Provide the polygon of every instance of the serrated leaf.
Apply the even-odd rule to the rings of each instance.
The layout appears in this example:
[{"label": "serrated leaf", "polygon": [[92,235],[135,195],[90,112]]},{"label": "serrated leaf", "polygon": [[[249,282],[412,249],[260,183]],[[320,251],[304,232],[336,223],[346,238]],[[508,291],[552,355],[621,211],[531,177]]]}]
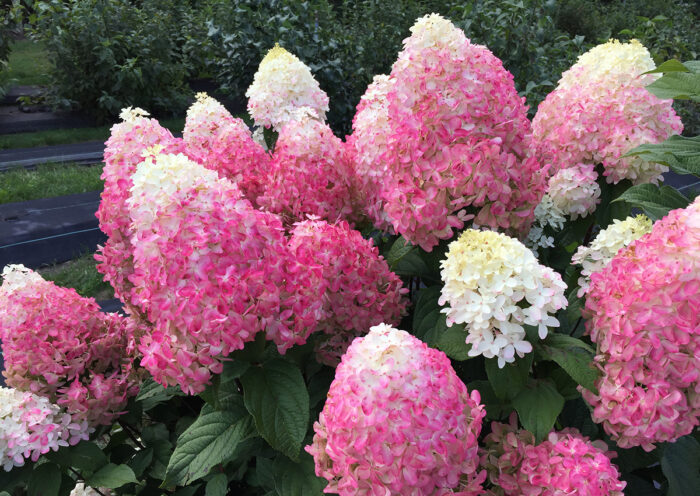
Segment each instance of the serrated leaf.
[{"label": "serrated leaf", "polygon": [[226,474],[221,473],[216,475],[209,480],[206,485],[205,492],[205,496],[225,496],[228,491],[228,480]]},{"label": "serrated leaf", "polygon": [[85,484],[94,487],[102,487],[110,489],[113,489],[121,487],[126,484],[138,482],[132,469],[126,465],[118,465],[111,463],[103,467],[90,477],[86,478]]},{"label": "serrated leaf", "polygon": [[564,399],[551,383],[540,380],[536,380],[527,385],[513,400],[513,404],[524,427],[534,435],[537,443],[541,442],[552,429],[557,417],[562,410],[564,403]]},{"label": "serrated leaf", "polygon": [[687,207],[690,202],[685,196],[675,189],[669,186],[664,186],[658,187],[651,184],[640,184],[630,188],[613,202],[623,201],[640,208],[653,220],[657,220],[665,216],[672,210]]},{"label": "serrated leaf", "polygon": [[244,394],[245,406],[253,417],[258,431],[271,446],[293,459],[297,459],[309,422],[309,396],[301,373],[297,367],[283,359],[274,359],[267,362],[261,367],[252,367],[241,378]]},{"label": "serrated leaf", "polygon": [[149,377],[144,381],[135,400],[142,403],[143,411],[148,411],[159,404],[167,401],[171,398],[177,396],[184,396],[184,393],[178,387],[172,387],[166,388],[153,380],[153,378]]},{"label": "serrated leaf", "polygon": [[690,435],[678,439],[673,443],[669,443],[665,445],[661,462],[662,470],[669,483],[669,487],[667,496],[686,496],[692,494],[696,494],[700,486],[700,443]]},{"label": "serrated leaf", "polygon": [[433,332],[438,335],[435,341],[435,347],[443,352],[452,359],[459,361],[464,361],[473,358],[468,354],[472,346],[466,343],[467,333],[463,325],[457,324],[447,327],[445,321],[445,314],[440,314],[440,317]]},{"label": "serrated leaf", "polygon": [[437,276],[431,272],[428,266],[418,253],[418,250],[412,250],[412,251],[403,256],[392,268],[395,273],[400,276],[419,277],[426,281],[435,283],[440,281],[439,276]]},{"label": "serrated leaf", "polygon": [[594,383],[600,375],[599,370],[593,366],[593,360],[595,352],[589,345],[579,339],[562,334],[554,333],[550,333],[546,340],[539,345],[540,354],[547,360],[551,360],[555,362],[566,371],[569,376],[580,385],[589,390],[598,393]]},{"label": "serrated leaf", "polygon": [[141,477],[144,472],[148,466],[152,463],[154,452],[153,448],[148,447],[137,452],[129,462],[128,464],[132,469],[137,477]]},{"label": "serrated leaf", "polygon": [[312,457],[306,453],[303,452],[299,462],[294,462],[283,456],[278,456],[273,463],[272,469],[274,476],[275,489],[277,496],[323,496],[323,489],[327,486],[327,481],[316,476],[314,462]]},{"label": "serrated leaf", "polygon": [[486,359],[485,363],[485,367],[488,378],[494,392],[499,399],[513,399],[526,386],[534,355],[529,353],[522,358],[517,358],[513,364],[507,364],[502,368],[498,368],[498,361],[495,359]]},{"label": "serrated leaf", "polygon": [[655,144],[646,144],[636,147],[629,152],[624,156],[639,156],[645,160],[665,165],[678,174],[692,174],[700,177],[700,136],[690,137],[686,137],[675,135],[661,143]]},{"label": "serrated leaf", "polygon": [[682,72],[671,72],[663,75],[663,76],[647,86],[646,89],[659,98],[664,99],[689,99],[696,102],[700,101],[700,75],[694,73]]},{"label": "serrated leaf", "polygon": [[440,308],[438,301],[441,291],[440,286],[432,286],[422,289],[418,292],[415,310],[413,316],[413,334],[417,337],[430,345],[431,343],[425,339],[427,333],[434,328],[436,320],[440,313]]},{"label": "serrated leaf", "polygon": [[399,261],[414,250],[416,247],[408,242],[401,236],[395,240],[386,256],[386,260],[391,269],[394,270]]},{"label": "serrated leaf", "polygon": [[61,485],[61,472],[59,467],[53,463],[45,463],[35,467],[32,472],[27,491],[28,496],[57,496]]},{"label": "serrated leaf", "polygon": [[690,72],[689,68],[679,61],[675,59],[670,60],[666,61],[654,69],[643,73],[644,74],[660,73],[679,72]]},{"label": "serrated leaf", "polygon": [[93,442],[83,441],[76,445],[61,449],[60,452],[50,453],[46,456],[62,466],[68,466],[82,471],[93,472],[102,467],[108,464],[109,460],[102,450]]},{"label": "serrated leaf", "polygon": [[224,368],[221,374],[214,377],[212,382],[200,396],[208,403],[218,409],[226,409],[231,401],[237,401],[233,397],[240,396],[240,392],[236,380],[242,376],[250,366],[249,362],[233,360],[224,362]]},{"label": "serrated leaf", "polygon": [[239,442],[254,435],[253,420],[245,409],[240,399],[239,404],[231,407],[224,411],[214,410],[209,404],[205,405],[196,421],[178,438],[175,449],[168,464],[164,484],[168,485],[172,484],[185,485],[208,474],[211,468],[230,457]]}]

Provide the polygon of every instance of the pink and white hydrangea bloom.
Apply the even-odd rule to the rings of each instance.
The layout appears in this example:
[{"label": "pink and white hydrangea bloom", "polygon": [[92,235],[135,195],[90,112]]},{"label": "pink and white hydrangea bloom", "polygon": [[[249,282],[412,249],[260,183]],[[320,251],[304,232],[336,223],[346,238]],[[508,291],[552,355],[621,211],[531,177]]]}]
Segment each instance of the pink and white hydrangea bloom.
[{"label": "pink and white hydrangea bloom", "polygon": [[468,335],[465,342],[471,345],[469,356],[483,355],[487,358],[497,358],[499,367],[515,361],[516,353],[520,358],[533,350],[532,345],[526,338],[525,325],[536,326],[541,339],[546,338],[549,327],[559,327],[559,321],[553,316],[557,311],[567,306],[567,300],[564,294],[566,287],[559,274],[550,268],[539,264],[533,253],[521,242],[500,233],[467,229],[457,240],[450,243],[446,259],[441,262],[443,286],[438,304],[448,306],[440,311],[445,313],[448,327],[454,324],[465,324]]},{"label": "pink and white hydrangea bloom", "polygon": [[406,332],[382,324],[372,327],[365,337],[355,339],[338,367],[323,410],[314,426],[315,434],[313,443],[305,449],[314,457],[317,475],[330,481],[324,492],[348,496],[435,496],[484,494],[481,485],[487,473],[478,470],[478,451],[477,440],[485,413],[478,391],[469,392],[452,368],[450,361],[442,352],[431,348]]},{"label": "pink and white hydrangea bloom", "polygon": [[135,301],[155,327],[140,338],[141,364],[163,385],[178,384],[184,391],[193,394],[203,391],[212,374],[221,373],[223,358],[253,340],[258,332],[264,331],[282,353],[295,344],[303,344],[323,314],[319,295],[325,288],[321,268],[310,260],[294,257],[289,250],[280,219],[273,214],[254,209],[234,184],[182,155],[160,155],[148,158],[137,167],[128,203],[132,221],[135,271],[132,277]]},{"label": "pink and white hydrangea bloom", "polygon": [[346,221],[333,225],[319,220],[310,220],[296,224],[291,234],[290,247],[294,255],[302,259],[312,260],[323,268],[323,276],[329,285],[321,297],[327,317],[318,323],[318,331],[324,335],[316,338],[316,357],[319,362],[332,366],[336,366],[354,338],[365,334],[370,327],[383,323],[397,325],[405,311],[407,302],[404,296],[409,290],[402,287],[402,280],[391,271],[387,263],[370,240],[363,238],[359,232],[350,228]]},{"label": "pink and white hydrangea bloom", "polygon": [[592,49],[581,56],[576,64],[563,74],[556,89],[541,103],[532,124],[536,147],[545,162],[553,164],[555,170],[566,169],[581,163],[594,164],[601,163],[604,168],[604,175],[609,183],[617,183],[625,178],[636,184],[657,181],[668,168],[639,157],[623,157],[634,147],[648,143],[658,143],[683,130],[682,124],[672,107],[672,100],[661,100],[644,88],[659,75],[642,75],[655,67],[647,49],[636,40],[626,43],[611,40]]},{"label": "pink and white hydrangea bloom", "polygon": [[204,93],[197,93],[195,102],[188,110],[183,135],[188,155],[209,169],[217,171],[220,176],[228,179],[235,183],[247,199],[255,205],[258,196],[262,194],[264,179],[269,167],[270,157],[263,147],[254,141],[249,129],[242,119],[233,117],[219,102]]},{"label": "pink and white hydrangea bloom", "polygon": [[0,464],[6,472],[15,467],[23,466],[26,460],[37,461],[41,455],[57,450],[62,447],[76,444],[82,440],[87,440],[92,429],[88,429],[87,420],[76,421],[46,398],[35,394],[10,388],[0,387]]},{"label": "pink and white hydrangea bloom", "polygon": [[325,122],[325,115],[328,110],[329,99],[326,93],[322,90],[306,65],[293,54],[276,44],[262,60],[251,85],[245,93],[248,100],[248,111],[257,126],[270,127],[279,132],[285,124],[294,118],[295,110],[302,107],[309,108],[317,119]]},{"label": "pink and white hydrangea bloom", "polygon": [[[394,229],[412,243],[429,251],[442,239],[448,239],[472,217],[476,224],[498,228],[524,235],[530,227],[534,209],[544,193],[547,179],[535,155],[530,153],[530,125],[523,99],[517,95],[512,76],[486,47],[472,44],[458,28],[435,13],[419,19],[411,29],[411,36],[404,41],[404,48],[393,66],[390,77],[393,82],[387,94],[388,122],[384,137],[366,141],[370,154],[376,153],[375,145],[386,143],[386,150],[379,160],[387,170],[381,180],[385,212]],[[357,152],[360,158],[364,152],[361,145]]]},{"label": "pink and white hydrangea bloom", "polygon": [[103,314],[94,299],[81,297],[74,289],[63,288],[43,279],[39,274],[20,265],[9,265],[3,271],[3,283],[0,287],[0,336],[6,369],[4,373],[9,386],[43,396],[67,411],[75,422],[87,421],[90,426],[108,425],[122,413],[128,398],[139,391],[133,369],[133,357],[129,356],[130,344],[135,328],[134,320],[114,314]]},{"label": "pink and white hydrangea bloom", "polygon": [[650,232],[619,251],[602,270],[591,275],[584,313],[586,328],[597,348],[596,360],[603,373],[596,385],[598,393],[582,390],[583,398],[593,407],[592,417],[623,448],[639,446],[650,452],[656,442],[671,442],[691,432],[700,422],[700,255],[700,198],[688,207],[672,211],[654,225]]},{"label": "pink and white hydrangea bloom", "polygon": [[600,201],[601,188],[597,183],[597,175],[592,164],[581,163],[565,169],[558,170],[549,180],[547,193],[551,198],[554,205],[574,221],[579,217],[584,217],[596,210],[596,206]]}]

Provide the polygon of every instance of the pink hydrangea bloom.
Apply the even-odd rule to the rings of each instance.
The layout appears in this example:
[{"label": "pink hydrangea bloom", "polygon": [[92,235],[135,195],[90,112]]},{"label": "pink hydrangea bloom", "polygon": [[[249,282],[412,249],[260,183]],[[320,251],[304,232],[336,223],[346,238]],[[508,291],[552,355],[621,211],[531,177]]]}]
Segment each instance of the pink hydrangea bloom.
[{"label": "pink hydrangea bloom", "polygon": [[540,105],[533,121],[533,133],[537,149],[547,163],[551,163],[555,170],[568,168],[580,163],[603,164],[607,181],[613,184],[627,178],[634,183],[657,182],[667,167],[647,161],[640,157],[622,157],[631,149],[644,143],[658,143],[683,130],[681,121],[672,108],[672,101],[659,99],[644,88],[655,79],[654,75],[640,76],[643,72],[653,69],[654,64],[647,50],[636,40],[626,44],[611,40],[582,55],[574,66],[563,74],[558,86]]},{"label": "pink hydrangea bloom", "polygon": [[547,193],[551,198],[554,206],[573,220],[579,217],[584,217],[595,211],[597,205],[600,201],[601,190],[596,181],[597,175],[592,164],[581,163],[565,169],[558,170],[549,180]]},{"label": "pink hydrangea bloom", "polygon": [[295,113],[297,118],[286,123],[280,132],[270,166],[270,171],[265,181],[265,193],[257,200],[262,207],[283,217],[286,225],[306,219],[309,214],[331,222],[342,220],[354,221],[356,212],[354,178],[352,162],[342,141],[336,137],[327,125],[315,119],[311,114],[302,110]]},{"label": "pink hydrangea bloom", "polygon": [[693,430],[700,421],[700,266],[700,198],[687,208],[675,210],[653,225],[652,231],[622,249],[602,270],[591,275],[584,314],[587,319],[586,328],[597,347],[597,360],[604,375],[597,381],[598,394],[584,390],[583,395],[593,408],[593,420],[602,424],[606,432],[623,448],[638,446],[650,451],[656,442],[671,442]]},{"label": "pink hydrangea bloom", "polygon": [[270,157],[262,147],[253,140],[250,130],[242,119],[234,117],[218,102],[204,93],[198,93],[196,102],[189,108],[183,133],[188,155],[209,169],[216,170],[220,176],[225,177],[237,184],[243,195],[254,204],[263,189],[263,179],[269,166]]},{"label": "pink hydrangea bloom", "polygon": [[493,486],[492,494],[502,496],[561,496],[575,494],[581,496],[622,496],[626,483],[620,480],[620,473],[610,459],[617,455],[609,450],[603,441],[591,441],[574,428],[568,428],[558,432],[552,431],[543,442],[537,445],[531,433],[517,428],[516,415],[511,415],[510,424],[492,423],[492,431],[484,440],[484,447],[481,451],[481,464],[487,469],[489,481]]},{"label": "pink hydrangea bloom", "polygon": [[132,249],[130,241],[129,216],[126,203],[131,185],[131,176],[147,150],[156,145],[162,146],[166,151],[174,153],[184,150],[184,141],[173,137],[170,131],[160,126],[156,119],[147,119],[148,113],[140,109],[126,108],[120,115],[123,121],[111,127],[111,137],[107,140],[104,155],[104,166],[101,178],[105,182],[97,215],[101,229],[109,238],[94,257],[99,263],[97,267],[114,289],[115,295],[129,306],[131,285],[128,279],[133,270],[133,264],[131,258]]},{"label": "pink hydrangea bloom", "polygon": [[481,485],[487,473],[478,471],[478,451],[477,440],[485,413],[477,390],[469,393],[452,368],[449,359],[443,354],[403,331],[382,324],[371,328],[367,336],[354,340],[338,367],[323,410],[314,426],[315,433],[313,444],[305,448],[314,457],[317,475],[330,481],[324,492],[345,496],[432,496],[453,494],[466,495],[482,494]]},{"label": "pink hydrangea bloom", "polygon": [[82,440],[88,440],[90,430],[86,421],[76,422],[58,407],[52,404],[44,397],[10,388],[0,387],[0,464],[6,472],[23,465],[28,458],[36,462],[42,454],[57,450],[63,446],[75,445]]},{"label": "pink hydrangea bloom", "polygon": [[36,273],[21,266],[7,266],[3,272],[4,283],[0,288],[0,334],[6,369],[4,373],[8,385],[43,396],[67,411],[77,423],[86,420],[90,426],[110,424],[122,411],[128,398],[139,391],[132,368],[133,357],[126,356],[134,327],[133,322],[116,314],[103,314],[94,300],[79,296],[75,290],[56,286]]},{"label": "pink hydrangea bloom", "polygon": [[[534,209],[544,194],[547,180],[536,157],[529,152],[530,126],[523,99],[517,95],[512,76],[486,47],[472,44],[459,29],[438,15],[434,14],[420,18],[411,29],[412,35],[404,41],[404,48],[391,70],[392,88],[387,92],[388,117],[386,149],[380,161],[386,164],[387,172],[382,179],[385,211],[395,230],[411,242],[429,251],[442,239],[450,239],[454,229],[463,229],[465,221],[475,217],[475,224],[509,230],[514,233],[526,234],[532,221]],[[373,155],[377,137],[369,143],[369,153]]]},{"label": "pink hydrangea bloom", "polygon": [[316,356],[320,362],[332,366],[336,366],[354,338],[365,334],[370,327],[384,322],[395,325],[399,323],[407,302],[403,295],[408,292],[397,275],[391,272],[387,263],[370,240],[364,239],[358,231],[352,230],[345,221],[332,226],[324,221],[306,221],[297,224],[292,232],[290,247],[297,258],[311,260],[323,268],[323,277],[329,284],[322,298],[327,317],[318,324],[318,328],[325,336],[317,337]]},{"label": "pink hydrangea bloom", "polygon": [[303,344],[323,313],[318,293],[324,291],[321,268],[309,260],[291,255],[280,219],[273,214],[254,209],[234,184],[182,155],[156,155],[141,163],[134,175],[129,207],[132,221],[135,270],[130,279],[134,285],[133,298],[154,326],[153,330],[140,338],[139,349],[143,355],[141,363],[163,385],[179,384],[186,393],[197,393],[203,390],[211,375],[222,371],[222,358],[253,340],[258,332],[265,331],[282,352],[295,344]]}]

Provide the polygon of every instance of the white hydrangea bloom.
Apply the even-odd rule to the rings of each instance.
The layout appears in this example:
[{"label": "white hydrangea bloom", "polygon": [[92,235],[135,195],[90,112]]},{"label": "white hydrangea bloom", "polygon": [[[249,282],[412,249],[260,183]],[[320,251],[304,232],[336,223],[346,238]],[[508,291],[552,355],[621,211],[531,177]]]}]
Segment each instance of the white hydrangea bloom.
[{"label": "white hydrangea bloom", "polygon": [[79,423],[72,422],[70,415],[64,412],[57,406],[50,403],[48,399],[29,392],[24,392],[9,388],[0,387],[0,464],[6,472],[15,467],[23,466],[27,459],[37,461],[40,456],[52,450],[57,451],[59,447],[77,444],[79,441],[88,439],[90,431],[86,421]]},{"label": "white hydrangea bloom", "polygon": [[550,227],[556,231],[561,230],[566,220],[564,212],[555,205],[551,197],[546,193],[540,202],[536,207],[534,212],[535,216],[535,220],[524,242],[527,247],[533,252],[536,257],[539,255],[538,248],[546,248],[554,246],[554,238],[545,234],[545,228]]},{"label": "white hydrangea bloom", "polygon": [[139,120],[150,116],[149,112],[137,107],[127,107],[122,109],[119,116],[122,121],[128,123],[137,123]]},{"label": "white hydrangea bloom", "polygon": [[603,269],[617,253],[621,249],[651,231],[652,227],[652,221],[644,215],[638,215],[634,217],[629,217],[622,221],[617,219],[609,226],[600,232],[589,246],[580,246],[572,258],[572,265],[582,265],[583,270],[578,281],[580,288],[577,294],[581,298],[589,289],[590,275]]},{"label": "white hydrangea bloom", "polygon": [[586,164],[582,163],[571,167],[557,171],[549,180],[547,193],[551,199],[554,206],[560,211],[569,216],[573,221],[580,217],[584,217],[593,212],[600,201],[601,188],[596,181],[597,177],[593,164]]},{"label": "white hydrangea bloom", "polygon": [[516,354],[521,357],[532,350],[532,345],[526,339],[525,325],[536,326],[541,339],[545,339],[549,327],[559,327],[559,321],[551,315],[568,305],[564,292],[566,287],[558,273],[547,267],[540,265],[531,251],[517,240],[496,232],[468,229],[455,241],[450,244],[446,259],[441,262],[441,276],[445,284],[439,301],[440,305],[449,305],[441,311],[446,314],[447,325],[465,324],[468,334],[466,342],[471,345],[470,356],[484,355],[487,359],[497,357],[499,368],[514,361]]},{"label": "white hydrangea bloom", "polygon": [[248,98],[248,111],[257,126],[272,127],[278,132],[284,124],[293,118],[294,110],[304,106],[313,110],[320,120],[324,120],[328,107],[329,100],[327,95],[320,87],[317,81],[313,77],[309,68],[295,56],[277,44],[267,54],[262,61],[246,94]]},{"label": "white hydrangea bloom", "polygon": [[101,487],[99,493],[94,489],[88,486],[81,482],[76,484],[75,488],[71,491],[70,496],[100,496],[100,493],[105,496],[109,496],[113,493],[109,490]]}]

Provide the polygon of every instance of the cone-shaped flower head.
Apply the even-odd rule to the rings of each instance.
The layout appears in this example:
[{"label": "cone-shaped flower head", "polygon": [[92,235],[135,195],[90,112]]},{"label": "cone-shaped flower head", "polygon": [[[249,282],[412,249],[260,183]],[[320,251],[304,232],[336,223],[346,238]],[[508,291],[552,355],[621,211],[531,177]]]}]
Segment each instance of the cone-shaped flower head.
[{"label": "cone-shaped flower head", "polygon": [[596,383],[598,394],[585,390],[582,395],[593,407],[592,417],[623,448],[638,446],[650,451],[656,442],[671,442],[693,431],[700,420],[700,255],[700,198],[688,207],[672,211],[653,226],[652,231],[620,250],[602,270],[592,274],[584,312],[587,330],[597,346],[596,360],[604,373]]},{"label": "cone-shaped flower head", "polygon": [[525,234],[532,220],[534,209],[544,193],[546,180],[535,157],[529,153],[530,127],[523,98],[518,96],[511,75],[486,47],[472,44],[459,29],[437,14],[420,18],[412,28],[390,76],[393,83],[387,94],[388,124],[376,130],[389,133],[385,138],[361,141],[357,161],[363,161],[363,146],[368,146],[369,162],[376,152],[375,145],[387,147],[380,161],[387,165],[374,169],[380,173],[386,166],[386,175],[380,180],[386,213],[395,230],[411,242],[429,251],[442,239],[450,239],[455,228],[461,229],[465,222],[476,215],[475,223]]},{"label": "cone-shaped flower head", "polygon": [[317,337],[316,356],[319,362],[332,366],[336,366],[354,338],[365,334],[370,327],[383,323],[395,325],[399,323],[407,302],[403,295],[408,292],[397,275],[391,272],[387,263],[370,240],[363,238],[359,231],[351,229],[345,221],[334,225],[321,221],[305,221],[295,225],[290,242],[290,248],[297,257],[310,260],[323,268],[323,277],[329,284],[322,298],[327,317],[318,324],[318,328],[325,336]]},{"label": "cone-shaped flower head", "polygon": [[183,135],[188,155],[209,169],[217,171],[221,177],[225,177],[235,183],[247,199],[254,204],[262,191],[262,184],[269,165],[270,157],[261,146],[253,140],[250,130],[242,119],[233,117],[219,102],[204,93],[198,93],[196,102],[188,109]]},{"label": "cone-shaped flower head", "polygon": [[94,299],[80,297],[74,289],[63,288],[43,279],[39,274],[20,265],[9,265],[3,271],[3,283],[0,287],[0,339],[4,356],[7,384],[22,391],[29,391],[45,397],[67,411],[77,423],[87,419],[89,426],[108,425],[123,411],[128,397],[137,393],[138,389],[132,369],[132,357],[127,355],[133,329],[131,320],[112,314],[103,314]]},{"label": "cone-shaped flower head", "polygon": [[372,328],[365,337],[355,339],[338,367],[323,410],[314,426],[315,433],[313,444],[305,449],[314,456],[317,475],[330,481],[325,491],[345,496],[382,495],[393,496],[432,496],[452,494],[470,495],[481,494],[481,484],[486,474],[477,472],[478,458],[477,440],[485,413],[477,390],[469,393],[452,368],[449,359],[443,354],[403,331],[382,324]]},{"label": "cone-shaped flower head", "polygon": [[449,305],[441,311],[447,315],[447,325],[465,324],[468,335],[466,342],[471,345],[469,356],[483,355],[487,358],[497,357],[499,368],[514,361],[516,354],[521,357],[532,351],[532,344],[526,340],[525,324],[537,327],[540,339],[545,339],[549,327],[558,327],[560,322],[552,315],[568,305],[564,293],[566,286],[557,272],[540,264],[530,250],[517,240],[496,232],[467,229],[458,239],[450,244],[446,259],[441,262],[443,286],[439,303]]},{"label": "cone-shaped flower head", "polygon": [[553,204],[561,211],[573,220],[579,217],[584,217],[593,212],[600,201],[601,188],[596,181],[597,177],[593,164],[585,164],[581,163],[566,169],[559,169],[549,180],[547,194],[551,197]]},{"label": "cone-shaped flower head", "polygon": [[588,289],[591,274],[601,271],[620,250],[652,230],[652,221],[647,217],[641,214],[634,217],[629,217],[624,220],[615,219],[612,224],[605,229],[601,230],[589,246],[579,246],[572,258],[572,264],[582,265],[581,276],[578,280],[579,287],[578,296],[582,297]]},{"label": "cone-shaped flower head", "polygon": [[280,219],[272,214],[254,209],[234,184],[182,155],[158,155],[145,159],[133,177],[133,188],[129,203],[134,233],[134,299],[155,326],[153,331],[142,337],[139,348],[144,357],[141,362],[161,384],[178,384],[185,392],[196,393],[204,389],[211,375],[222,370],[221,359],[253,339],[258,332],[265,331],[282,353],[293,344],[303,344],[321,316],[321,300],[316,293],[324,291],[320,268],[307,260],[298,260],[290,255]]},{"label": "cone-shaped flower head", "polygon": [[304,220],[310,215],[332,222],[343,220],[354,221],[356,209],[353,166],[342,141],[336,137],[327,125],[313,118],[304,108],[294,113],[296,118],[284,125],[279,135],[264,187],[264,194],[258,198],[259,204],[268,211],[281,215],[287,225]]},{"label": "cone-shaped flower head", "polygon": [[248,111],[257,126],[272,127],[278,132],[282,129],[283,125],[292,119],[295,110],[301,107],[309,107],[317,118],[325,122],[325,115],[328,110],[329,99],[326,93],[322,90],[306,65],[293,54],[276,44],[263,59],[254,77],[253,82],[246,92],[248,100]]},{"label": "cone-shaped flower head", "polygon": [[37,461],[42,454],[57,450],[63,446],[75,445],[82,440],[87,440],[90,432],[86,421],[76,422],[56,405],[51,404],[47,398],[10,388],[0,387],[0,464],[6,472],[15,467],[23,466],[26,460]]},{"label": "cone-shaped flower head", "polygon": [[533,133],[538,151],[556,169],[565,169],[580,163],[603,164],[607,182],[616,183],[623,179],[630,179],[633,183],[656,182],[667,167],[647,161],[640,157],[622,157],[633,148],[646,143],[658,143],[682,131],[681,121],[672,108],[672,101],[659,99],[644,88],[659,75],[641,75],[655,66],[646,48],[635,40],[625,44],[613,40],[590,50],[579,58],[578,62],[563,74],[558,86],[540,105],[533,121]]}]

